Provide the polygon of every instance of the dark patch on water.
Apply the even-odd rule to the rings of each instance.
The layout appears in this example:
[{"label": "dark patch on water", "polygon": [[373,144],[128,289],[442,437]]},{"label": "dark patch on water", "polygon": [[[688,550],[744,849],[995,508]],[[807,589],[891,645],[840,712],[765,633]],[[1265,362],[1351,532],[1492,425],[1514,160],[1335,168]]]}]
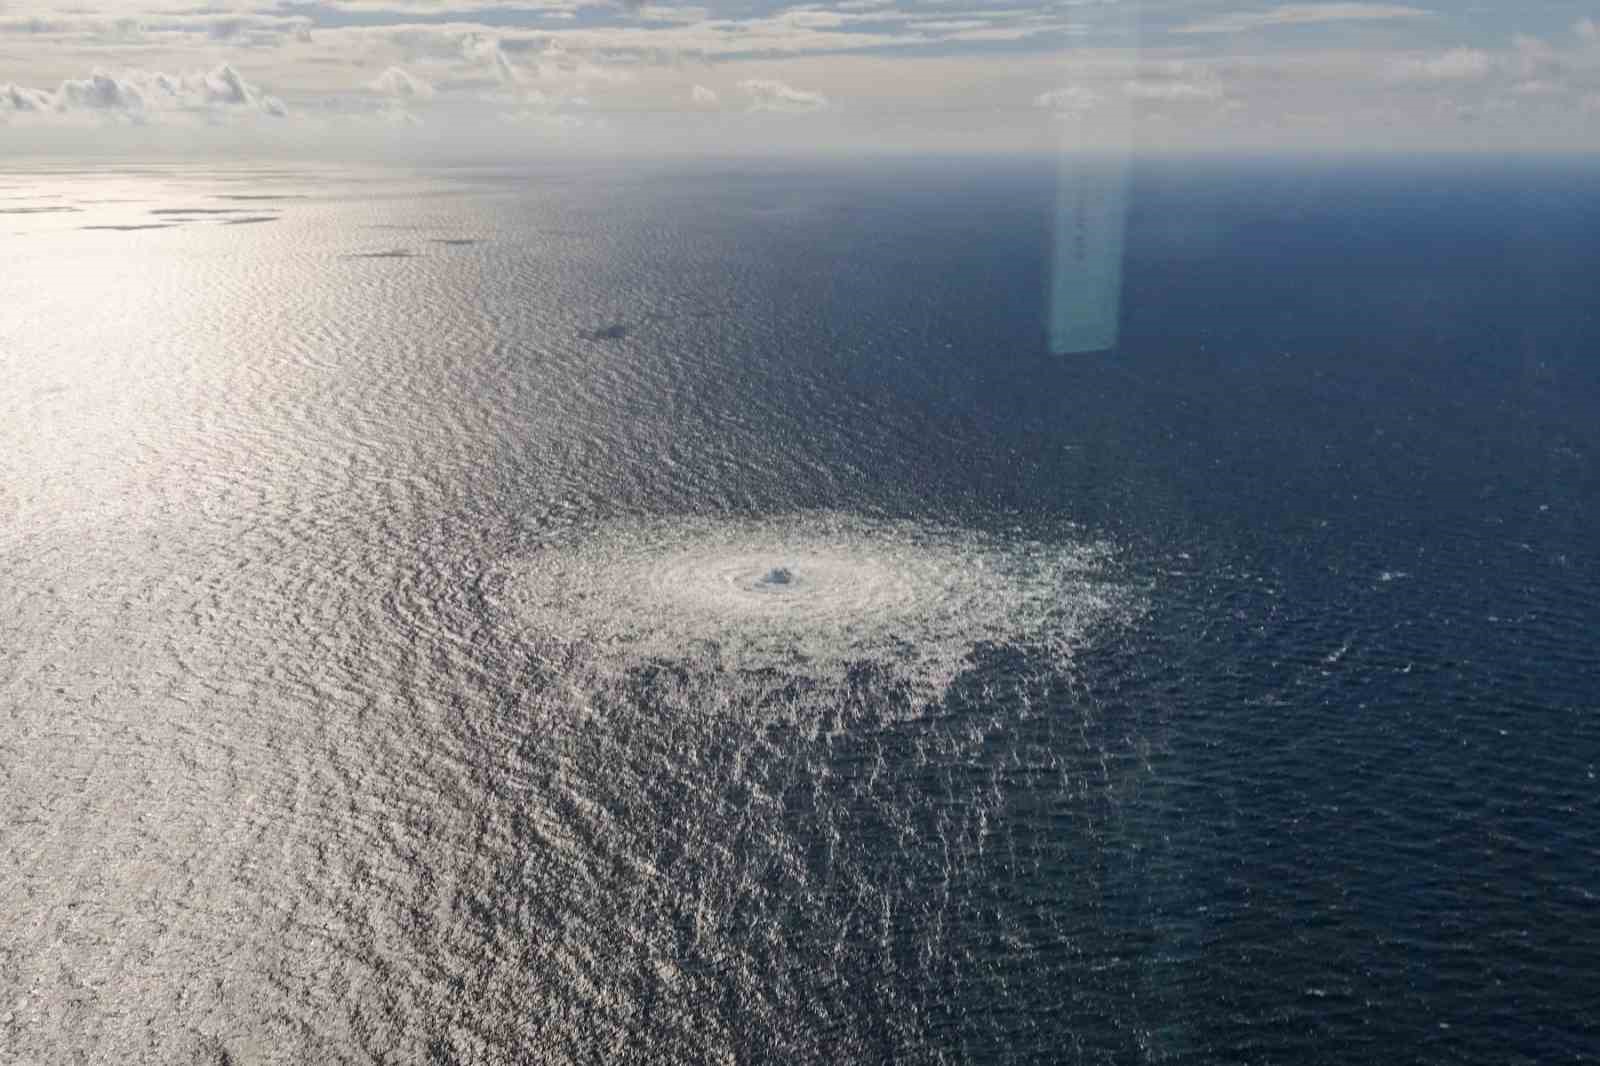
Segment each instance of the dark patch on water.
[{"label": "dark patch on water", "polygon": [[382,251],[353,253],[347,253],[340,258],[353,259],[402,259],[419,257],[420,253],[410,249],[397,248]]},{"label": "dark patch on water", "polygon": [[610,341],[621,340],[629,335],[630,329],[626,324],[618,322],[587,331],[582,334],[586,339],[600,341]]}]

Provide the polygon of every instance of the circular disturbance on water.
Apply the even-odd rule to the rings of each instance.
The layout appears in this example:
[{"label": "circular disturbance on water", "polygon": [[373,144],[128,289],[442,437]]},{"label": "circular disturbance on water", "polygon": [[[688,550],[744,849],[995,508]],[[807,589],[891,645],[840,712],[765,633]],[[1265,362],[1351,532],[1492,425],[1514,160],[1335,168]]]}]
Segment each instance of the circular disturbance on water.
[{"label": "circular disturbance on water", "polygon": [[1065,658],[1093,627],[1127,613],[1133,597],[1106,574],[1113,552],[1103,543],[1014,539],[952,526],[877,520],[833,513],[812,513],[758,520],[679,518],[622,522],[573,530],[520,560],[505,587],[509,611],[543,637],[591,649],[599,659],[626,669],[650,661],[690,661],[739,671],[776,670],[825,683],[842,680],[850,667],[870,662],[926,696],[938,696],[981,642],[1046,649]]}]

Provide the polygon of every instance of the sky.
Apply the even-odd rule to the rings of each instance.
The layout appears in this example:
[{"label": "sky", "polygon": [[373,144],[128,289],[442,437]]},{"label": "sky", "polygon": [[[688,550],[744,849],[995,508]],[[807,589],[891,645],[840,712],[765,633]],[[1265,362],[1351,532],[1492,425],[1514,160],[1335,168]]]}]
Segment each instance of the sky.
[{"label": "sky", "polygon": [[1593,152],[1600,148],[1600,0],[1441,0],[1407,3],[1224,0],[887,0],[646,2],[604,0],[0,0],[0,153],[178,150],[207,154],[373,154],[409,158],[541,155],[569,152],[722,153],[799,151],[992,153],[1072,148],[1150,152]]}]

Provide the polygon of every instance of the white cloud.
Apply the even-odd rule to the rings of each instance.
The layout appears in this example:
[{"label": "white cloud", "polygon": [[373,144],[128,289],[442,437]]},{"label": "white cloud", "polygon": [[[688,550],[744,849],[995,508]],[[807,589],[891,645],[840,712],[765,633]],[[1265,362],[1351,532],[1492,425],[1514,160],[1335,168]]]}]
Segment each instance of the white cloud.
[{"label": "white cloud", "polygon": [[161,12],[149,9],[138,10],[119,16],[65,6],[57,13],[0,16],[0,34],[23,36],[54,46],[70,44],[82,47],[117,48],[123,46],[184,42],[190,44],[210,43],[238,47],[278,47],[290,41],[309,41],[311,21],[304,16],[251,13],[229,13],[223,10]]},{"label": "white cloud", "polygon": [[[616,0],[317,0],[310,5],[227,0],[0,0],[6,84],[0,82],[0,122],[14,135],[27,126],[75,122],[86,145],[111,125],[176,124],[175,140],[199,124],[246,129],[252,141],[274,128],[285,145],[325,138],[337,148],[349,132],[429,118],[425,147],[453,138],[499,148],[509,116],[523,128],[573,129],[572,113],[630,143],[683,151],[764,143],[951,147],[970,152],[992,143],[1027,149],[1062,125],[1094,138],[1123,136],[1131,123],[1167,116],[1146,145],[1268,146],[1316,143],[1382,150],[1412,143],[1463,144],[1456,117],[1464,106],[1480,116],[1470,143],[1600,146],[1600,130],[1580,102],[1600,93],[1600,11],[1578,4],[1545,39],[1488,35],[1517,16],[1469,17],[1433,0],[1374,2],[1251,0],[1161,0],[1158,22],[1177,17],[1179,37],[1149,36],[1140,52],[1107,30],[1123,0],[1065,0],[1047,5],[1013,5],[1007,0],[787,0],[781,5],[645,7],[624,19]],[[297,121],[251,127],[240,119],[281,112],[282,104],[228,72],[238,70],[291,96]],[[827,114],[825,122],[742,121],[730,112],[741,111]],[[179,76],[137,73],[198,67],[210,73]],[[72,145],[69,135],[41,132],[39,141]],[[1404,31],[1344,36],[1348,28]]]},{"label": "white cloud", "polygon": [[829,106],[827,98],[819,93],[795,88],[781,81],[770,79],[747,79],[740,82],[739,86],[749,99],[748,110],[799,113],[821,111]]},{"label": "white cloud", "polygon": [[566,84],[579,91],[586,91],[594,86],[612,86],[630,83],[634,80],[633,74],[626,70],[596,64],[583,55],[569,51],[558,41],[551,41],[538,56],[537,73],[541,82],[559,85]]},{"label": "white cloud", "polygon": [[1563,64],[1558,50],[1540,38],[1520,34],[1513,36],[1513,47],[1516,69],[1523,74],[1529,76],[1548,70],[1559,68]]},{"label": "white cloud", "polygon": [[402,100],[429,100],[435,96],[435,89],[431,84],[399,67],[391,66],[367,85],[375,91]]},{"label": "white cloud", "polygon": [[1137,80],[1126,83],[1124,90],[1129,97],[1136,100],[1159,102],[1208,102],[1220,100],[1224,95],[1220,86],[1213,83],[1202,83],[1174,80]]},{"label": "white cloud", "polygon": [[1456,48],[1435,57],[1405,60],[1396,66],[1395,75],[1399,80],[1445,82],[1466,82],[1484,79],[1495,69],[1494,58],[1480,49]]},{"label": "white cloud", "polygon": [[[294,87],[297,95],[328,88],[334,67],[367,66],[376,71],[394,63],[414,70],[417,60],[468,62],[504,86],[535,78],[532,55],[558,45],[599,68],[661,66],[708,59],[823,55],[943,44],[982,51],[994,44],[1037,38],[1040,49],[1057,47],[1061,36],[1081,30],[1081,19],[1067,7],[1036,9],[1028,6],[971,10],[971,0],[845,10],[832,5],[804,4],[771,11],[712,11],[701,6],[646,7],[625,22],[552,20],[584,8],[615,7],[617,0],[319,0],[307,6],[276,7],[283,11],[345,12],[360,17],[353,25],[315,24],[308,14],[265,14],[268,5],[222,0],[200,6],[184,0],[96,0],[94,15],[71,1],[0,0],[0,38],[31,33],[40,46],[8,57],[7,75],[31,85],[58,78],[61,53],[90,56],[80,63],[102,67],[188,65],[196,53],[226,59],[239,50],[252,49],[251,69],[270,67],[274,80]],[[443,93],[454,81],[423,67]]]},{"label": "white cloud", "polygon": [[[616,7],[615,0],[319,0],[318,6],[334,12],[368,15],[374,14],[436,16],[462,15],[469,12],[499,11],[516,13],[565,14],[583,7]],[[182,0],[165,0],[176,7],[193,6]],[[237,6],[255,6],[243,0],[234,0]],[[147,4],[153,0],[141,0]]]},{"label": "white cloud", "polygon": [[1144,64],[1134,76],[1121,84],[1122,94],[1128,99],[1153,105],[1170,104],[1204,104],[1220,102],[1226,98],[1221,75],[1213,64],[1187,61]]},{"label": "white cloud", "polygon": [[1041,93],[1034,98],[1033,103],[1035,107],[1061,113],[1077,114],[1092,110],[1104,100],[1098,92],[1079,86],[1054,89]]},{"label": "white cloud", "polygon": [[0,86],[0,114],[10,111],[31,113],[48,111],[54,108],[54,99],[51,93],[22,86],[8,84]]},{"label": "white cloud", "polygon": [[579,116],[544,110],[534,106],[520,111],[503,113],[499,117],[504,120],[549,131],[567,132],[589,128],[594,122]]},{"label": "white cloud", "polygon": [[675,5],[668,7],[645,6],[632,11],[633,17],[644,22],[677,24],[700,22],[710,17],[710,11],[705,7],[686,5]]},{"label": "white cloud", "polygon": [[511,61],[502,49],[499,40],[476,33],[470,33],[462,38],[460,46],[462,55],[469,60],[485,65],[501,85],[516,85],[523,81],[522,73]]},{"label": "white cloud", "polygon": [[1563,90],[1559,85],[1546,81],[1535,79],[1516,83],[1512,86],[1511,93],[1520,96],[1548,96],[1560,94]]},{"label": "white cloud", "polygon": [[1284,4],[1270,10],[1255,12],[1232,12],[1177,27],[1174,32],[1192,34],[1227,34],[1280,26],[1309,25],[1343,22],[1425,18],[1433,13],[1423,9],[1404,5],[1373,3],[1333,3]]},{"label": "white cloud", "polygon": [[54,92],[13,85],[0,86],[0,113],[26,113],[40,117],[100,116],[107,119],[142,122],[188,117],[210,120],[238,116],[285,116],[286,109],[282,101],[248,83],[234,68],[225,64],[208,71],[178,75],[136,70],[113,73],[95,71],[88,78],[64,80]]},{"label": "white cloud", "polygon": [[395,127],[404,128],[418,127],[424,124],[424,119],[398,104],[393,104],[379,109],[375,114],[378,121]]}]

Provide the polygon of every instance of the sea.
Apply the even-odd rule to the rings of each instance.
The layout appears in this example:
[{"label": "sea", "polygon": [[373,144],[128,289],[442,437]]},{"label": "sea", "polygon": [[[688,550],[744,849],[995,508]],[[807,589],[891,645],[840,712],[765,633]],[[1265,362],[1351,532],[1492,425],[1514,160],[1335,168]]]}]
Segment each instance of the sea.
[{"label": "sea", "polygon": [[1593,158],[1142,158],[1127,171],[1117,345],[1059,355],[1048,344],[1061,174],[1051,157],[553,161],[437,167],[33,161],[0,167],[0,1062],[7,1064],[469,1064],[1574,1063],[1600,1060],[1600,170]]}]

